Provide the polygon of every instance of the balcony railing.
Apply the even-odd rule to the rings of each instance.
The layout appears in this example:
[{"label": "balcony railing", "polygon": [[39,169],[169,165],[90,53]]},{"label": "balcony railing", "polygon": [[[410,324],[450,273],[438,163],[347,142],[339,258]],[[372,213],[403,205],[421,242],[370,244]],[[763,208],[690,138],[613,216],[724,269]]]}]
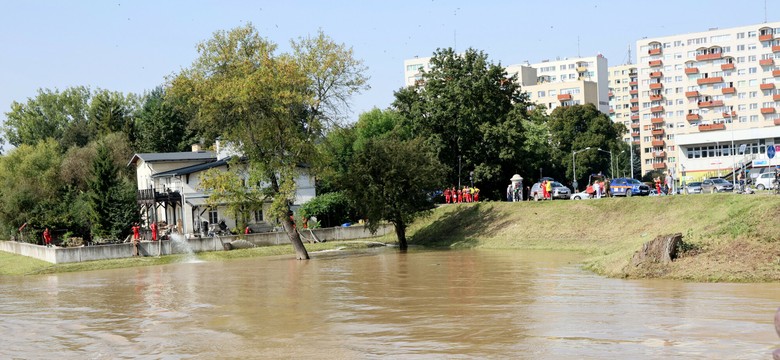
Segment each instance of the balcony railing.
[{"label": "balcony railing", "polygon": [[630,83],[629,81],[629,86],[638,86],[638,82],[636,81],[631,81]]},{"label": "balcony railing", "polygon": [[652,130],[652,135],[664,135],[665,133],[664,129],[660,128],[662,129],[656,129]]},{"label": "balcony railing", "polygon": [[773,94],[773,101],[780,101],[780,94]]},{"label": "balcony railing", "polygon": [[774,59],[772,58],[769,58],[765,59],[759,60],[759,64],[762,66],[773,66],[774,64]]},{"label": "balcony railing", "polygon": [[664,151],[655,151],[654,153],[653,151],[653,156],[658,158],[662,158],[666,157],[666,152]]},{"label": "balcony railing", "polygon": [[774,125],[780,125],[780,119],[774,119]]},{"label": "balcony railing", "polygon": [[632,103],[637,103],[639,102],[639,98],[637,97],[633,97],[629,100],[631,104]]},{"label": "balcony railing", "polygon": [[729,70],[733,70],[735,69],[735,65],[736,64],[732,63],[721,64],[721,70],[725,71]]},{"label": "balcony railing", "polygon": [[557,99],[560,101],[568,101],[572,100],[572,95],[570,94],[561,94],[557,96]]},{"label": "balcony railing", "polygon": [[630,90],[629,93],[631,95],[638,95],[638,90],[634,89],[635,90]]},{"label": "balcony railing", "polygon": [[686,98],[687,97],[697,97],[699,96],[699,92],[697,91],[689,91],[685,93]]},{"label": "balcony railing", "polygon": [[704,61],[721,59],[722,57],[722,53],[711,53],[709,54],[700,54],[696,56],[696,60],[699,61]]},{"label": "balcony railing", "polygon": [[766,34],[762,35],[759,35],[759,41],[762,42],[766,41],[770,41],[774,40],[774,34]]},{"label": "balcony railing", "polygon": [[639,115],[631,115],[631,120],[639,120]]},{"label": "balcony railing", "polygon": [[736,111],[732,111],[730,112],[723,112],[722,115],[725,118],[729,118],[736,117]]},{"label": "balcony railing", "polygon": [[651,72],[649,76],[651,77],[649,78],[659,78],[663,77],[663,73],[661,71],[657,71],[655,72]]},{"label": "balcony railing", "polygon": [[651,60],[653,61],[649,61],[649,66],[652,67],[658,67],[663,65],[663,64],[662,60]]},{"label": "balcony railing", "polygon": [[709,77],[707,78],[703,78],[697,79],[697,84],[699,85],[712,84],[719,83],[723,82],[723,77]]},{"label": "balcony railing", "polygon": [[639,111],[639,107],[637,106],[632,106],[630,109],[631,112],[637,112]]},{"label": "balcony railing", "polygon": [[708,131],[723,130],[727,127],[725,127],[725,123],[716,123],[714,124],[700,124],[698,127],[699,131]]},{"label": "balcony railing", "polygon": [[633,123],[629,126],[633,129],[638,129],[640,128],[640,124],[638,123]]},{"label": "balcony railing", "polygon": [[653,49],[649,49],[648,52],[649,55],[660,55],[662,52],[662,48],[651,48]]},{"label": "balcony railing", "polygon": [[773,77],[780,77],[780,70],[773,70],[772,73]]},{"label": "balcony railing", "polygon": [[695,121],[700,119],[700,118],[699,114],[687,114],[686,116],[686,120],[691,121]]},{"label": "balcony railing", "polygon": [[649,83],[649,88],[653,90],[656,90],[664,88],[662,83],[651,83],[650,85]]},{"label": "balcony railing", "polygon": [[651,107],[650,110],[653,113],[664,112],[664,107],[662,106],[653,106],[655,107]]},{"label": "balcony railing", "polygon": [[701,108],[710,107],[723,106],[724,104],[725,103],[721,100],[715,100],[711,101],[700,101],[698,102],[698,106]]},{"label": "balcony railing", "polygon": [[651,118],[651,123],[654,124],[663,124],[664,122],[664,118],[662,117],[653,117],[655,118]]},{"label": "balcony railing", "polygon": [[663,95],[650,95],[649,98],[652,101],[659,101],[663,100]]},{"label": "balcony railing", "polygon": [[760,84],[760,89],[763,90],[771,90],[775,89],[775,84],[773,83],[762,83],[764,84]]},{"label": "balcony railing", "polygon": [[663,140],[652,140],[651,145],[654,146],[663,146],[665,145],[665,141]]},{"label": "balcony railing", "polygon": [[685,68],[685,74],[689,74],[687,75],[693,74],[697,74],[699,73],[699,69],[696,67]]},{"label": "balcony railing", "polygon": [[736,93],[736,89],[733,87],[726,87],[721,89],[722,90],[722,94],[732,94]]},{"label": "balcony railing", "polygon": [[665,162],[661,162],[657,163],[653,163],[653,169],[665,169],[667,167]]},{"label": "balcony railing", "polygon": [[764,107],[766,108],[761,108],[761,110],[760,110],[762,114],[774,114],[776,111],[777,110],[773,107]]},{"label": "balcony railing", "polygon": [[639,131],[635,131],[631,133],[631,136],[634,137],[639,137],[640,135]]},{"label": "balcony railing", "polygon": [[774,46],[772,46],[772,52],[780,52],[780,46],[776,45]]}]

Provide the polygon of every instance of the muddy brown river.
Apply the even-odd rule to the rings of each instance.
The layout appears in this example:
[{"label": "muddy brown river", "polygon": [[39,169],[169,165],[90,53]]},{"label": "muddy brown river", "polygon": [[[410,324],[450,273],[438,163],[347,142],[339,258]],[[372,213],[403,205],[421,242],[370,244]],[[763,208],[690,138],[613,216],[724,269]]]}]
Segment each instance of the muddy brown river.
[{"label": "muddy brown river", "polygon": [[423,251],[400,254],[391,249],[378,249],[357,253],[327,252],[313,254],[313,260],[302,262],[288,257],[177,264],[163,266],[28,277],[0,277],[0,359],[110,359],[318,358],[338,359],[407,358],[626,359],[767,359],[780,342],[772,324],[774,312],[780,305],[780,284],[706,284],[671,281],[640,281],[603,278],[581,269],[578,255],[558,252],[518,251]]}]

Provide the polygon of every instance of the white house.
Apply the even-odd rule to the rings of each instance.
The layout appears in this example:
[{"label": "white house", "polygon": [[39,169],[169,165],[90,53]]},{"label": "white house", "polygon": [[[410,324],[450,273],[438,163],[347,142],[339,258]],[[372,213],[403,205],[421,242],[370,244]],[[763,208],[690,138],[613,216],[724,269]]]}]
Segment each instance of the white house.
[{"label": "white house", "polygon": [[[206,171],[212,169],[228,170],[230,158],[236,154],[223,148],[221,152],[218,145],[217,153],[202,150],[197,146],[193,146],[193,152],[163,153],[147,153],[135,154],[127,165],[136,167],[138,190],[137,199],[142,216],[147,225],[153,221],[163,221],[178,228],[188,237],[207,232],[209,226],[222,221],[230,228],[236,227],[237,219],[223,206],[210,207],[206,205],[209,194],[200,190],[200,177]],[[310,200],[316,196],[314,179],[305,167],[301,167],[299,175],[296,180],[297,190],[295,199],[292,205],[293,212],[302,204]],[[264,215],[265,211],[257,211],[249,217],[250,227],[255,231],[268,231],[272,229],[276,219],[266,219]],[[268,208],[269,201],[264,210]]]}]

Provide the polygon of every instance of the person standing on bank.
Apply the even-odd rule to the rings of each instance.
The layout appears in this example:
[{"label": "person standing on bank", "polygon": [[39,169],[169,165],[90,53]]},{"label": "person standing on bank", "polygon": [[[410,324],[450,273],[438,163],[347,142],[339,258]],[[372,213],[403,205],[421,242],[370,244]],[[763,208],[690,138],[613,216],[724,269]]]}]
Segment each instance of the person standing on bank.
[{"label": "person standing on bank", "polygon": [[44,229],[43,236],[45,246],[50,247],[51,245],[51,236],[48,227]]},{"label": "person standing on bank", "polygon": [[152,241],[157,241],[158,232],[157,225],[155,222],[152,222],[152,223],[150,226]]}]

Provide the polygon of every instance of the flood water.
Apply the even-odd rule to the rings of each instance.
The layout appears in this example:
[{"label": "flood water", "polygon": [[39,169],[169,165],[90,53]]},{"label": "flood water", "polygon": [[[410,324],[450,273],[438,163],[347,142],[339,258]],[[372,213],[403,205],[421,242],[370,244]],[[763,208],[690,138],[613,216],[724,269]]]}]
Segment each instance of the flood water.
[{"label": "flood water", "polygon": [[526,359],[595,358],[624,359],[698,358],[719,359],[767,359],[780,342],[772,324],[774,312],[780,305],[780,284],[704,284],[669,281],[638,281],[603,278],[580,269],[579,257],[570,253],[526,251],[435,251],[400,254],[391,249],[378,249],[359,253],[321,252],[306,262],[284,257],[196,263],[54,275],[0,278],[0,358],[156,359],[271,358],[511,358]]}]

